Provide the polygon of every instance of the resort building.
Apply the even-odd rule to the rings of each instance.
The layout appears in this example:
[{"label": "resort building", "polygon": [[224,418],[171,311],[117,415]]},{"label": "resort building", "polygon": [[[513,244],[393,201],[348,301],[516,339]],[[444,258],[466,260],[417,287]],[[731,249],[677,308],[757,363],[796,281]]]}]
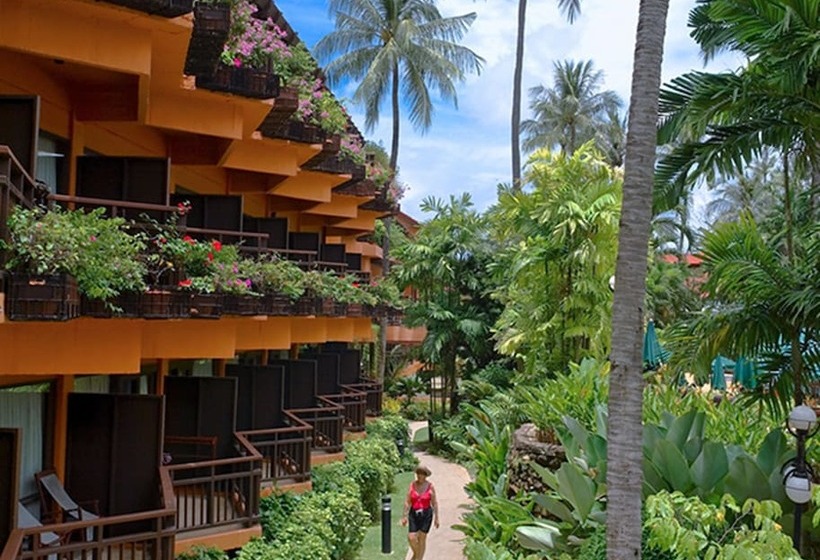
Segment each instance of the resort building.
[{"label": "resort building", "polygon": [[[366,416],[381,413],[381,384],[368,380],[366,357],[375,345],[374,325],[387,310],[383,304],[343,301],[310,289],[296,297],[249,287],[248,293],[196,291],[180,269],[162,261],[163,232],[171,232],[193,246],[210,246],[210,254],[237,246],[239,256],[294,265],[303,272],[328,273],[368,285],[381,273],[381,249],[371,240],[376,220],[396,210],[371,163],[361,157],[363,137],[348,118],[337,133],[326,129],[305,95],[331,103],[319,71],[289,83],[268,66],[224,58],[225,44],[241,44],[242,33],[269,31],[278,48],[297,49],[301,42],[272,2],[259,0],[250,5],[186,0],[0,0],[0,240],[0,415],[0,559],[117,558],[168,559],[198,543],[233,550],[259,534],[259,500],[266,492],[309,487],[311,465],[341,458],[343,440],[363,436]],[[102,301],[78,293],[76,279],[15,269],[9,219],[20,210],[41,206],[52,212],[100,208],[106,217],[125,217],[161,269],[145,289]],[[419,337],[398,325],[392,312],[391,337],[395,343]]]}]

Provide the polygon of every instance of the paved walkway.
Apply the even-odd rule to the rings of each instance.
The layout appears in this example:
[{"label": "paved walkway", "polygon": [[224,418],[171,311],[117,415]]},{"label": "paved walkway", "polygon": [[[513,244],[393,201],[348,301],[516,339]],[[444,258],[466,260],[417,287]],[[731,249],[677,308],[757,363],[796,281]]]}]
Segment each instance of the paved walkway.
[{"label": "paved walkway", "polygon": [[[432,472],[431,481],[435,485],[440,511],[440,529],[432,528],[427,541],[427,549],[423,560],[464,560],[462,539],[464,534],[452,528],[452,525],[460,523],[464,508],[470,501],[464,490],[464,485],[471,480],[467,470],[461,466],[447,461],[439,457],[418,451],[414,454],[419,458],[421,464],[427,466]],[[426,427],[427,422],[411,422],[410,427],[412,435],[421,427]],[[412,560],[412,551],[408,551],[407,560]]]}]

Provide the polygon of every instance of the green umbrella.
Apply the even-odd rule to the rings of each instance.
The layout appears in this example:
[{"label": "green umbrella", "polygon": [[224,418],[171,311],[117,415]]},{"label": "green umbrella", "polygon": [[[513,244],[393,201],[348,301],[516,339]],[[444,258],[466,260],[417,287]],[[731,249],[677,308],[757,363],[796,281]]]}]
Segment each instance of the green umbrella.
[{"label": "green umbrella", "polygon": [[643,358],[644,368],[647,370],[655,369],[668,361],[670,354],[667,350],[663,349],[659,342],[653,321],[649,320],[645,332],[643,346]]},{"label": "green umbrella", "polygon": [[712,366],[711,385],[713,389],[722,390],[726,390],[726,385],[724,373],[725,369],[733,369],[735,366],[735,361],[720,355],[719,355],[712,361]]},{"label": "green umbrella", "polygon": [[740,356],[735,363],[734,372],[734,378],[735,382],[740,383],[745,389],[753,389],[756,385],[757,365],[755,361]]}]

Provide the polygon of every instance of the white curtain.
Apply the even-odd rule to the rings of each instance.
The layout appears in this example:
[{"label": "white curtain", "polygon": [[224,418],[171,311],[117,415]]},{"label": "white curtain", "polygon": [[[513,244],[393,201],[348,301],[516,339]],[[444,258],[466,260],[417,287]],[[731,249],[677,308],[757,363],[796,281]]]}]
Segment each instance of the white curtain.
[{"label": "white curtain", "polygon": [[0,391],[0,427],[7,428],[18,428],[22,430],[21,473],[19,487],[19,497],[23,497],[37,493],[34,474],[43,469],[43,412],[46,393],[32,393],[5,391]]}]

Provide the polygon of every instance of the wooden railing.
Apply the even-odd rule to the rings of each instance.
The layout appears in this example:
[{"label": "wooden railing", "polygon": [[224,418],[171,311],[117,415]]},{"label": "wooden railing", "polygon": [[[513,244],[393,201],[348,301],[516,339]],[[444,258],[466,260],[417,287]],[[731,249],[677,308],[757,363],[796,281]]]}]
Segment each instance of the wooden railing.
[{"label": "wooden railing", "polygon": [[161,501],[160,509],[150,511],[104,517],[92,520],[53,524],[14,530],[0,555],[0,560],[58,560],[79,558],[161,560],[173,558],[175,535],[173,490],[166,470],[162,467],[160,471]]},{"label": "wooden railing", "polygon": [[260,481],[262,464],[262,457],[243,435],[235,434],[238,456],[234,457],[170,465],[165,467],[170,476],[175,498],[177,533],[181,535],[199,529],[239,524],[250,526],[258,522]]},{"label": "wooden railing", "polygon": [[286,411],[313,427],[312,436],[312,445],[313,449],[334,453],[342,450],[343,442],[343,435],[344,407],[335,403],[328,399],[317,396],[318,406],[308,408],[290,409]]},{"label": "wooden railing", "polygon": [[335,403],[344,407],[344,429],[354,432],[364,431],[365,427],[367,393],[342,385],[340,394],[324,395],[325,398]]},{"label": "wooden railing", "polygon": [[[0,145],[0,240],[9,242],[9,236],[6,224],[12,208],[18,205],[29,208],[44,202],[48,191],[30,176],[16,158],[9,147],[5,145]],[[5,263],[5,254],[0,250],[0,269]]]},{"label": "wooden railing", "polygon": [[245,437],[263,458],[262,469],[262,483],[275,483],[288,480],[301,481],[310,479],[310,447],[312,439],[312,427],[294,415],[284,411],[290,425],[283,427],[239,432],[241,436]]},{"label": "wooden railing", "polygon": [[353,384],[346,384],[342,386],[353,391],[358,391],[366,393],[366,413],[373,416],[380,416],[382,413],[383,385],[379,382],[362,378],[359,383]]}]

